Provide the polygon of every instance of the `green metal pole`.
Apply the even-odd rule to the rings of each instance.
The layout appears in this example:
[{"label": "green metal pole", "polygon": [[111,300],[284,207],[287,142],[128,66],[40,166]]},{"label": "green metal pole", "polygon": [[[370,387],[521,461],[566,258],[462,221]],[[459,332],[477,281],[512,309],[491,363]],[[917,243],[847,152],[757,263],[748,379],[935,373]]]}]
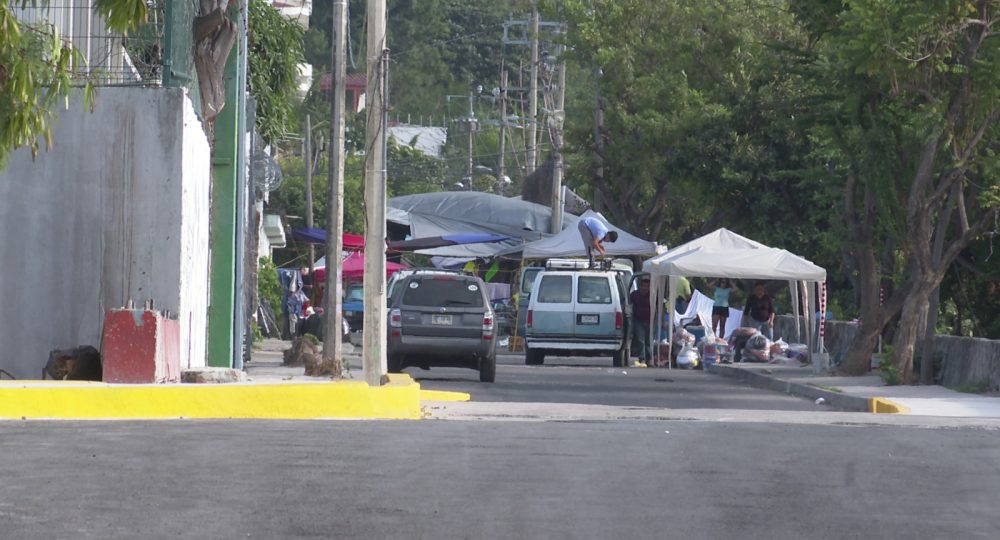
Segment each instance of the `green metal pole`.
[{"label": "green metal pole", "polygon": [[236,227],[238,171],[238,146],[237,142],[239,121],[238,92],[240,39],[244,36],[239,35],[228,58],[224,73],[226,104],[215,119],[215,139],[212,168],[212,197],[210,223],[210,273],[207,348],[207,365],[213,367],[232,367],[233,354],[234,316],[237,232]]}]

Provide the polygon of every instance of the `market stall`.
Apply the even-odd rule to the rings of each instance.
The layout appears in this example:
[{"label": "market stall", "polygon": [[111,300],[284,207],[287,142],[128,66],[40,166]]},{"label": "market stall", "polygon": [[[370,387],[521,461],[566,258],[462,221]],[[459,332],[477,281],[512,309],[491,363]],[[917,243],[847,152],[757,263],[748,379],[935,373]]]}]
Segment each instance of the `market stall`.
[{"label": "market stall", "polygon": [[[808,343],[812,352],[814,369],[824,368],[818,360],[823,350],[822,336],[813,336],[813,313],[825,303],[824,290],[826,271],[808,260],[782,249],[770,247],[722,228],[645,261],[642,269],[651,275],[651,297],[655,298],[656,320],[662,320],[663,299],[666,294],[668,308],[673,316],[668,327],[668,340],[673,341],[674,323],[677,319],[673,303],[676,293],[678,278],[683,277],[722,277],[753,280],[787,280],[791,291],[792,307],[797,322],[801,312],[806,318],[805,328],[795,325],[798,338]],[[659,325],[653,325],[651,338],[659,343],[662,337]],[[820,308],[821,318],[825,310]]]}]

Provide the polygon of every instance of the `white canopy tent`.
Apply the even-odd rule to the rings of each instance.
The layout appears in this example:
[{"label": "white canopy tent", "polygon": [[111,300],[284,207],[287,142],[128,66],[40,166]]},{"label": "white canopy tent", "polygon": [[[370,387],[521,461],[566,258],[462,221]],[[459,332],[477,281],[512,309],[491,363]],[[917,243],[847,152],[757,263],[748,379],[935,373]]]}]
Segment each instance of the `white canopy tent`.
[{"label": "white canopy tent", "polygon": [[[531,259],[567,257],[586,257],[586,250],[577,227],[567,227],[557,234],[550,237],[523,245],[523,259]],[[602,221],[611,230],[617,231],[619,235],[617,241],[603,243],[609,256],[650,256],[656,254],[656,244],[639,238],[611,224],[601,214],[588,209],[579,219],[585,219],[589,217],[595,217]]]},{"label": "white canopy tent", "polygon": [[[814,359],[814,366],[818,371],[822,367],[815,359],[823,350],[822,337],[814,341],[812,334],[814,310],[819,304],[820,287],[826,281],[826,270],[813,263],[785,250],[770,247],[737,234],[723,228],[663,253],[646,261],[642,269],[651,275],[651,296],[656,297],[656,321],[661,321],[664,293],[671,300],[667,303],[672,314],[668,335],[671,344],[674,324],[677,319],[673,301],[676,296],[677,278],[682,277],[725,277],[735,279],[770,280],[787,280],[791,290],[792,305],[796,323],[796,333],[802,335],[798,324],[800,312],[803,311],[807,322],[805,330],[807,342],[817,355]],[[655,328],[657,343],[660,338],[660,325],[651,325],[651,335]]]}]

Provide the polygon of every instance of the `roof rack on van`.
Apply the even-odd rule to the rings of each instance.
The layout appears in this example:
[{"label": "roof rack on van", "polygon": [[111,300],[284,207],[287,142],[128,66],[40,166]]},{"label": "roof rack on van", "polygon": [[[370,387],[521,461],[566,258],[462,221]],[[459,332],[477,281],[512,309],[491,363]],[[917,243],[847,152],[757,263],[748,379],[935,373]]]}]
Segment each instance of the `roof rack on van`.
[{"label": "roof rack on van", "polygon": [[461,269],[446,269],[431,267],[411,267],[399,271],[401,273],[405,272],[405,275],[410,275],[423,272],[446,273],[459,274],[470,274],[466,271]]},{"label": "roof rack on van", "polygon": [[590,269],[589,261],[580,259],[549,259],[546,263],[545,269],[560,269],[573,270]]}]

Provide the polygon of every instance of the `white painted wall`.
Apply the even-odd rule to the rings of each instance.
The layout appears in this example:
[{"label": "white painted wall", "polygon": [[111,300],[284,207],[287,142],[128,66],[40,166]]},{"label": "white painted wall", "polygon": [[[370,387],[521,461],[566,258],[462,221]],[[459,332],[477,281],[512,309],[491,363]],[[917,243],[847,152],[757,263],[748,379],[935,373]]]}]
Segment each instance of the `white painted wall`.
[{"label": "white painted wall", "polygon": [[11,155],[6,169],[0,172],[0,345],[0,367],[20,378],[38,378],[51,350],[87,344],[99,346],[104,310],[123,306],[131,298],[138,306],[151,297],[157,309],[170,310],[181,322],[181,366],[204,366],[207,309],[210,150],[204,133],[184,89],[126,88],[99,89],[94,114],[85,109],[78,95],[60,115],[53,128],[53,148],[32,160],[29,152],[23,149]]}]

